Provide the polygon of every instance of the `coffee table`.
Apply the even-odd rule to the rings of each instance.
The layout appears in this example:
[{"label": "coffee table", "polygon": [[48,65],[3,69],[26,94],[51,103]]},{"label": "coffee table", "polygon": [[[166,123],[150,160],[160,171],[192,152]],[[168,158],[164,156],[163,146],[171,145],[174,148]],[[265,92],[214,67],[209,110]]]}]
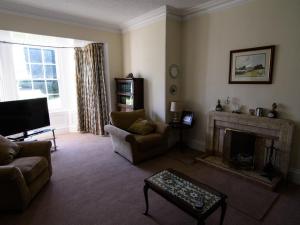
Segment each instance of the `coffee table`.
[{"label": "coffee table", "polygon": [[225,215],[227,206],[226,201],[227,196],[220,192],[181,173],[175,170],[171,169],[167,169],[159,172],[144,180],[145,184],[144,187],[144,191],[146,206],[145,215],[148,215],[149,206],[148,197],[148,190],[149,188],[163,197],[167,200],[175,205],[196,219],[198,225],[205,225],[205,219],[214,212],[217,208],[221,207],[222,211],[220,221],[220,225],[222,225]]}]

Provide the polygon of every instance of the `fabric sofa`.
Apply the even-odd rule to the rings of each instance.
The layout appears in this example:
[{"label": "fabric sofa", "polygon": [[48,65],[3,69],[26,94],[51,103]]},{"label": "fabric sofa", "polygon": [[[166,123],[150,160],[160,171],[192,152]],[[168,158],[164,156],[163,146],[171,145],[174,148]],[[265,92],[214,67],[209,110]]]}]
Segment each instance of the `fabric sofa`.
[{"label": "fabric sofa", "polygon": [[20,147],[19,152],[12,162],[5,165],[0,166],[0,211],[15,210],[24,210],[41,189],[49,180],[52,174],[51,155],[50,156],[51,142],[49,141],[35,141],[33,142],[23,142],[17,143]]},{"label": "fabric sofa", "polygon": [[113,145],[114,151],[118,153],[127,159],[134,164],[138,163],[145,160],[164,153],[168,150],[168,125],[164,123],[158,122],[154,122],[156,126],[154,132],[146,135],[139,135],[128,132],[127,130],[133,122],[134,123],[138,118],[146,119],[145,112],[144,108],[141,110],[137,110],[130,112],[110,112],[111,125],[106,125],[104,128],[106,132],[110,133]]}]

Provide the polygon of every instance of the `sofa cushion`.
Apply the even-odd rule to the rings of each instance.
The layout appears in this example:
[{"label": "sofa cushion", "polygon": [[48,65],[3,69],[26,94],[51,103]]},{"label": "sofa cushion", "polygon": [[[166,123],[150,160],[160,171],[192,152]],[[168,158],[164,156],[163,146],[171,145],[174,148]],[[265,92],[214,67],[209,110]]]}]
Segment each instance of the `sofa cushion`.
[{"label": "sofa cushion", "polygon": [[139,118],[145,119],[145,110],[143,109],[139,109],[141,110],[137,110],[130,112],[111,112],[110,114],[111,124],[121,129],[126,130]]},{"label": "sofa cushion", "polygon": [[0,165],[5,165],[13,161],[14,158],[16,157],[20,150],[20,148],[17,144],[12,142],[4,137],[0,135]]},{"label": "sofa cushion", "polygon": [[138,119],[126,130],[132,133],[143,135],[146,135],[151,133],[155,130],[156,126],[153,122],[140,118]]},{"label": "sofa cushion", "polygon": [[139,146],[139,150],[143,151],[146,150],[151,149],[157,146],[160,146],[163,140],[163,136],[161,134],[157,133],[150,133],[152,134],[144,135],[135,135],[135,138],[136,142]]},{"label": "sofa cushion", "polygon": [[31,157],[24,157],[15,159],[14,161],[9,164],[18,168],[19,168],[25,179],[27,184],[29,184],[33,181],[48,167],[48,163],[46,159],[43,157],[38,156],[35,156]]}]

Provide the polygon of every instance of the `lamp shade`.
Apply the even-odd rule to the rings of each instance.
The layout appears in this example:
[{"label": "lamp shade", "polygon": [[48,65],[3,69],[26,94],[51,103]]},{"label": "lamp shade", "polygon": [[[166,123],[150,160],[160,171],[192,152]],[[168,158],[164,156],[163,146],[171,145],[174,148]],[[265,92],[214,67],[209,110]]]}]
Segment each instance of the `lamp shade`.
[{"label": "lamp shade", "polygon": [[170,111],[173,112],[178,112],[182,111],[182,104],[178,102],[173,101],[175,102],[171,102]]}]

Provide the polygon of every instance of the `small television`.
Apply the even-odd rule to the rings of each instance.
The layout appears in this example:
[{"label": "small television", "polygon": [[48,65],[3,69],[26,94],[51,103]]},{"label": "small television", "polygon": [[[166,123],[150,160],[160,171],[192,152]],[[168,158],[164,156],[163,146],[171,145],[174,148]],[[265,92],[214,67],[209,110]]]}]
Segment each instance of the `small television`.
[{"label": "small television", "polygon": [[27,132],[36,129],[48,126],[50,125],[49,113],[48,111],[47,98],[38,98],[34,99],[30,99],[13,101],[0,102],[0,134],[3,136],[7,136],[23,132],[22,133],[25,138],[27,136]]}]

